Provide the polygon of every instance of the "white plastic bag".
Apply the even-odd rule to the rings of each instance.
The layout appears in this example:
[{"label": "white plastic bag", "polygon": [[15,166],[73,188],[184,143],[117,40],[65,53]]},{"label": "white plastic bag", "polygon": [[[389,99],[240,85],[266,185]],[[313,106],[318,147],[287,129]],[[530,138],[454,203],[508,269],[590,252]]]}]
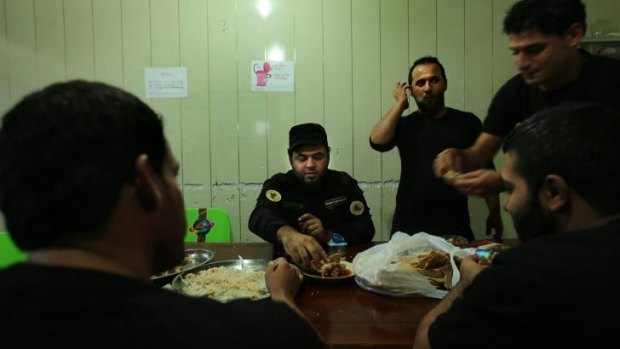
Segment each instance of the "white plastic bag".
[{"label": "white plastic bag", "polygon": [[452,245],[443,238],[423,233],[418,233],[411,236],[401,232],[395,232],[389,242],[373,246],[365,251],[358,253],[353,261],[353,268],[356,275],[356,281],[359,286],[368,290],[383,294],[400,297],[419,295],[435,298],[443,298],[449,291],[439,289],[431,283],[429,279],[423,275],[410,269],[403,269],[399,262],[401,256],[416,256],[420,253],[434,250],[438,250],[449,253],[453,272],[452,286],[459,282],[460,274],[454,260],[454,256],[464,257],[472,253],[473,249],[462,249]]}]

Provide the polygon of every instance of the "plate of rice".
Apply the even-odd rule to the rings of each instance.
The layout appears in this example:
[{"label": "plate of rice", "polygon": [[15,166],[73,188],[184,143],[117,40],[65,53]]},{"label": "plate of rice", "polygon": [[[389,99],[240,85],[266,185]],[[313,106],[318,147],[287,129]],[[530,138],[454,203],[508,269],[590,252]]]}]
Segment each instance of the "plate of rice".
[{"label": "plate of rice", "polygon": [[180,293],[190,296],[199,297],[207,297],[222,302],[227,302],[232,300],[244,298],[254,300],[270,297],[265,282],[265,270],[269,261],[261,259],[244,259],[243,261],[239,260],[229,260],[209,263],[195,269],[183,272],[176,276],[171,284],[173,290]]}]

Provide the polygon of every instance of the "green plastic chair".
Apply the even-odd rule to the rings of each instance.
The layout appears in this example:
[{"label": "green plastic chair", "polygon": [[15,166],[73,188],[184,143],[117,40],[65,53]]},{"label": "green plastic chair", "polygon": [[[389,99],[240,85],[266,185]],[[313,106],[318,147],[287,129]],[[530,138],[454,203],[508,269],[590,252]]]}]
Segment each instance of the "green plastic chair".
[{"label": "green plastic chair", "polygon": [[11,265],[15,263],[20,262],[27,260],[27,254],[19,249],[13,242],[10,236],[7,232],[0,232],[0,269]]},{"label": "green plastic chair", "polygon": [[194,224],[199,218],[200,210],[206,210],[206,214],[207,220],[210,226],[206,238],[206,242],[210,243],[213,242],[217,242],[222,243],[231,242],[231,236],[230,219],[227,211],[221,208],[186,208],[186,217],[188,229],[185,238],[185,242],[197,242],[198,237],[194,228],[193,230]]}]

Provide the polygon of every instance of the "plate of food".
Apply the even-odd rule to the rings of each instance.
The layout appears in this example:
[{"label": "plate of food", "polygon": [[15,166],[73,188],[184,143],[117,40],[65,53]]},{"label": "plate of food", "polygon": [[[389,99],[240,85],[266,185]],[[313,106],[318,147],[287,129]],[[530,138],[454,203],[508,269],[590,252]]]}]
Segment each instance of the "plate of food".
[{"label": "plate of food", "polygon": [[222,302],[227,302],[235,299],[248,298],[254,300],[265,298],[270,296],[266,286],[264,273],[269,261],[261,259],[242,259],[237,260],[228,260],[209,263],[194,269],[182,272],[174,278],[171,284],[173,290],[189,296],[200,297],[207,297]]},{"label": "plate of food", "polygon": [[186,249],[184,253],[184,258],[181,264],[160,273],[152,276],[151,280],[157,284],[164,285],[172,281],[174,277],[185,271],[192,270],[206,264],[214,258],[214,252],[206,249]]},{"label": "plate of food", "polygon": [[343,259],[342,253],[335,253],[330,255],[327,260],[320,263],[312,262],[309,270],[303,270],[303,274],[307,277],[313,280],[331,282],[344,280],[353,278],[355,275],[353,268],[353,264]]}]

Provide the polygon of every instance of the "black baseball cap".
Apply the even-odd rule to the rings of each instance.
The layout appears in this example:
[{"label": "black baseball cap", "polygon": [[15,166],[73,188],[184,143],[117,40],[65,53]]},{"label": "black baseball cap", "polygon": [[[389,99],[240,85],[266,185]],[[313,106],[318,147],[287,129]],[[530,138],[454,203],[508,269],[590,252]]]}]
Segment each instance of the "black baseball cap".
[{"label": "black baseball cap", "polygon": [[314,123],[304,123],[292,127],[289,132],[289,151],[293,151],[297,147],[301,145],[323,145],[328,149],[328,144],[327,137],[326,133],[324,129],[321,125]]}]

